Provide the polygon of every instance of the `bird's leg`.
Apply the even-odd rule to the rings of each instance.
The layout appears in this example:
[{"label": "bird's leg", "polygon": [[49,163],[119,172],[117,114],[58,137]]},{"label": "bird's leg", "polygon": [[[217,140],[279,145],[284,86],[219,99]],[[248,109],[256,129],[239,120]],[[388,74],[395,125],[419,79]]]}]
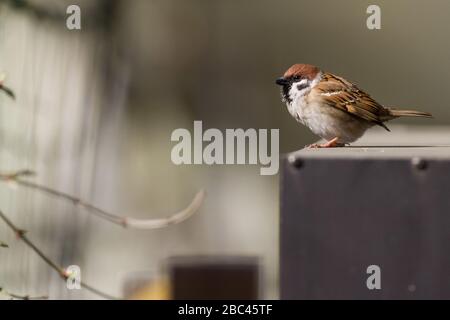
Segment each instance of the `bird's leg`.
[{"label": "bird's leg", "polygon": [[329,148],[340,147],[344,145],[339,143],[338,142],[338,137],[335,138],[323,144],[316,144],[308,145],[307,148]]},{"label": "bird's leg", "polygon": [[335,138],[320,146],[322,148],[330,148],[339,147],[343,145],[341,144],[340,144],[336,141],[338,141],[338,137],[335,137]]}]

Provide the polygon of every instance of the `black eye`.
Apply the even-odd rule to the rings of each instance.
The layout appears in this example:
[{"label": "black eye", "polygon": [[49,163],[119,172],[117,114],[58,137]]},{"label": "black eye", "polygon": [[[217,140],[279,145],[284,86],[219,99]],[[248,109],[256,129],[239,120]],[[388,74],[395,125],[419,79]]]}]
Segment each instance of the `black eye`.
[{"label": "black eye", "polygon": [[301,79],[301,77],[299,76],[294,76],[293,79],[294,80],[296,81]]}]

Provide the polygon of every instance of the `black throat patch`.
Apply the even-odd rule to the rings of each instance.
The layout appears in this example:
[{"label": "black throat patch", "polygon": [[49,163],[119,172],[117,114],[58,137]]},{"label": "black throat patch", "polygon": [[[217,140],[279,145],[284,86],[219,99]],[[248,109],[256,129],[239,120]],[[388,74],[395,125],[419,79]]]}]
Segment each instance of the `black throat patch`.
[{"label": "black throat patch", "polygon": [[281,89],[281,93],[282,101],[289,104],[293,101],[292,100],[289,95],[289,92],[292,86],[292,84],[291,82],[288,84],[283,85]]}]

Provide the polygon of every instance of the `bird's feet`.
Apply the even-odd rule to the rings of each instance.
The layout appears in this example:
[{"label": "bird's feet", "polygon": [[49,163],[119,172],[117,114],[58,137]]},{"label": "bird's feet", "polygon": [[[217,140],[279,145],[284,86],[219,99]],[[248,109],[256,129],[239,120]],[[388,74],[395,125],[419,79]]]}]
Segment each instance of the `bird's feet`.
[{"label": "bird's feet", "polygon": [[323,144],[312,144],[307,146],[307,148],[330,148],[341,147],[345,145],[345,144],[340,143],[336,142],[338,141],[338,138],[337,137]]}]

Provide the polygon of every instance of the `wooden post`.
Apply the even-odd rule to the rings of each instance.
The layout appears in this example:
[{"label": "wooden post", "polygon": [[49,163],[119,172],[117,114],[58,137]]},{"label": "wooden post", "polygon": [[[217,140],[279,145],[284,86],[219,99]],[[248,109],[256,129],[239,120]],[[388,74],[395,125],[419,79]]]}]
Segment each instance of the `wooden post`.
[{"label": "wooden post", "polygon": [[[392,133],[378,132],[370,133],[354,147],[323,150],[302,150],[286,156],[284,160],[281,187],[280,274],[281,272],[281,299],[450,299],[450,128],[412,128],[392,127]],[[378,266],[381,289],[369,289],[367,283],[372,274],[368,269],[372,265]],[[390,145],[383,147],[378,147],[384,142]]]}]

